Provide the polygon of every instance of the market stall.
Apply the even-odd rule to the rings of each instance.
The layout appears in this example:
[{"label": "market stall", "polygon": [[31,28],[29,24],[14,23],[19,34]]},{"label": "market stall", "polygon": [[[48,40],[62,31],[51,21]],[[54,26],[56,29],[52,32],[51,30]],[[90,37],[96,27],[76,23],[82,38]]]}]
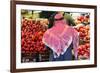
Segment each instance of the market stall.
[{"label": "market stall", "polygon": [[[21,15],[22,13],[21,24],[21,51],[22,49],[21,53],[22,57],[21,55],[21,62],[40,62],[49,61],[49,56],[51,52],[47,47],[43,44],[42,39],[44,33],[48,28],[50,26],[49,21],[49,17],[55,12],[46,11],[48,12],[46,12],[48,16],[44,17],[45,15],[45,10],[44,12],[42,11],[38,11],[26,10],[22,10]],[[64,16],[65,16],[65,19],[67,19],[73,28],[77,30],[79,34],[79,38],[80,40],[79,39],[78,55],[78,59],[89,59],[90,55],[90,28],[89,24],[90,24],[89,14],[87,13],[70,13],[66,12]],[[74,53],[73,55],[73,60],[74,58]],[[73,50],[72,51],[73,53]]]}]

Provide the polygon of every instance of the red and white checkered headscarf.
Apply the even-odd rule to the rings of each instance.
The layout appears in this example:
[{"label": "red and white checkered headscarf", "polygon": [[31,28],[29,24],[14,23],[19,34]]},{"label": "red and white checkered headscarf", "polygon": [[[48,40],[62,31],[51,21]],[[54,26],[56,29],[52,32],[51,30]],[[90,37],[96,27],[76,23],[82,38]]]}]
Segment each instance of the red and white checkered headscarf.
[{"label": "red and white checkered headscarf", "polygon": [[79,37],[78,39],[78,32],[70,26],[68,26],[65,19],[64,19],[62,14],[58,13],[59,14],[56,14],[54,18],[55,18],[54,25],[53,27],[47,30],[44,34],[43,39],[43,43],[52,49],[54,53],[58,54],[53,56],[55,57],[59,57],[62,53],[63,55],[72,43],[73,43],[73,46],[76,59],[77,57],[77,51],[79,39],[78,41]]}]

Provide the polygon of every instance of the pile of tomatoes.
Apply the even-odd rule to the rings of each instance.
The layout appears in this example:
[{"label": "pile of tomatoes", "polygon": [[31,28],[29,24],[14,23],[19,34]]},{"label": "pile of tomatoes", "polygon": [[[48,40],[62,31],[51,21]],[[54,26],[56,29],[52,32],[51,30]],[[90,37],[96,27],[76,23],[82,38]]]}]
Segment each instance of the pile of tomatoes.
[{"label": "pile of tomatoes", "polygon": [[90,55],[90,45],[91,44],[87,43],[83,45],[80,45],[78,48],[78,55],[79,59],[89,59]]},{"label": "pile of tomatoes", "polygon": [[84,26],[86,25],[82,26],[81,26],[78,28],[75,29],[79,32],[79,38],[80,38],[78,50],[78,57],[81,59],[89,59],[90,55],[90,26],[88,25]]},{"label": "pile of tomatoes", "polygon": [[35,53],[36,52],[40,53],[44,51],[45,51],[45,46],[42,42],[42,38],[44,33],[46,30],[42,25],[41,23],[40,25],[40,21],[38,21],[30,19],[22,19],[21,28],[21,44],[22,52],[26,52],[31,53],[31,52]]},{"label": "pile of tomatoes", "polygon": [[78,31],[79,33],[80,39],[87,43],[91,42],[90,41],[90,26],[88,25],[84,26],[79,27]]}]

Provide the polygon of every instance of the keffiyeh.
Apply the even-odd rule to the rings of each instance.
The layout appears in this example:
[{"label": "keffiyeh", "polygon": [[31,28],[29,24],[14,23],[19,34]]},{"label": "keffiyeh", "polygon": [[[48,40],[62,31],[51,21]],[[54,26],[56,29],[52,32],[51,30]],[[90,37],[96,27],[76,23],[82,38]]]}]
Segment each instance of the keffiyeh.
[{"label": "keffiyeh", "polygon": [[[74,29],[72,27],[68,26],[65,19],[61,19],[63,20],[58,20],[54,22],[54,26],[46,31],[43,36],[43,40],[42,38],[43,43],[53,50],[54,54],[55,52],[54,57],[60,57],[58,56],[63,55],[71,44],[72,43],[73,43],[73,47],[75,56],[76,59],[77,57],[77,51],[79,39],[78,36],[78,32]],[[55,19],[62,17],[62,15],[61,14],[57,14],[55,17]]]}]

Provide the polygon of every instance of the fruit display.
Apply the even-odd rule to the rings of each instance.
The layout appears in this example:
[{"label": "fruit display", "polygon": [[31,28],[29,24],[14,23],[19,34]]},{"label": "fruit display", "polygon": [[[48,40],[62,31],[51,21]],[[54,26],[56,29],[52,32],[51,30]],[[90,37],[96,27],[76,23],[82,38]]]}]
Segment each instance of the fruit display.
[{"label": "fruit display", "polygon": [[[81,26],[78,28],[75,29],[79,32],[80,42],[88,43],[90,42],[90,26],[88,25],[84,26]],[[81,44],[82,43],[80,43],[80,44]]]},{"label": "fruit display", "polygon": [[82,23],[83,24],[87,25],[90,24],[90,19],[89,14],[80,14],[82,15],[78,15],[75,20],[75,24],[77,25]]},{"label": "fruit display", "polygon": [[90,45],[91,44],[87,43],[83,45],[80,45],[78,48],[78,55],[79,59],[89,59],[90,55]]},{"label": "fruit display", "polygon": [[[23,59],[22,60],[26,59],[24,60],[26,61],[30,61],[32,60],[29,60],[29,58],[32,59],[36,60],[34,58],[38,57],[40,53],[41,55],[42,53],[47,51],[47,49],[46,49],[44,44],[42,42],[42,38],[44,33],[47,29],[48,27],[47,26],[48,22],[47,24],[47,19],[38,20],[28,19],[23,18],[21,24],[21,50]],[[28,58],[28,60],[27,60],[27,56]]]},{"label": "fruit display", "polygon": [[78,26],[80,27],[75,28],[79,33],[79,37],[80,41],[79,41],[78,54],[79,59],[89,59],[90,55],[90,26],[88,25],[81,25],[83,26]]},{"label": "fruit display", "polygon": [[45,50],[45,46],[42,42],[42,37],[44,33],[46,30],[47,29],[44,29],[42,25],[41,26],[40,21],[38,21],[33,20],[29,19],[31,20],[25,19],[22,20],[21,31],[21,39],[22,37],[21,42],[22,51],[29,52],[39,52],[40,53]]},{"label": "fruit display", "polygon": [[[21,61],[24,62],[34,62],[32,61],[36,62],[49,61],[50,52],[50,48],[49,51],[44,43],[43,45],[42,39],[45,32],[49,27],[50,26],[50,22],[48,21],[50,21],[49,17],[55,12],[42,11],[44,12],[40,11],[24,10],[22,10],[21,25],[21,56],[22,54],[21,59],[22,57]],[[89,26],[90,22],[90,19],[89,14],[85,13],[84,14],[78,13],[65,13],[64,19],[65,18],[68,22],[69,25],[73,27],[78,31],[79,35],[79,40],[78,55],[78,59],[89,59],[90,57],[90,24]],[[47,16],[43,16],[47,14],[44,13],[46,13],[49,15]]]}]

